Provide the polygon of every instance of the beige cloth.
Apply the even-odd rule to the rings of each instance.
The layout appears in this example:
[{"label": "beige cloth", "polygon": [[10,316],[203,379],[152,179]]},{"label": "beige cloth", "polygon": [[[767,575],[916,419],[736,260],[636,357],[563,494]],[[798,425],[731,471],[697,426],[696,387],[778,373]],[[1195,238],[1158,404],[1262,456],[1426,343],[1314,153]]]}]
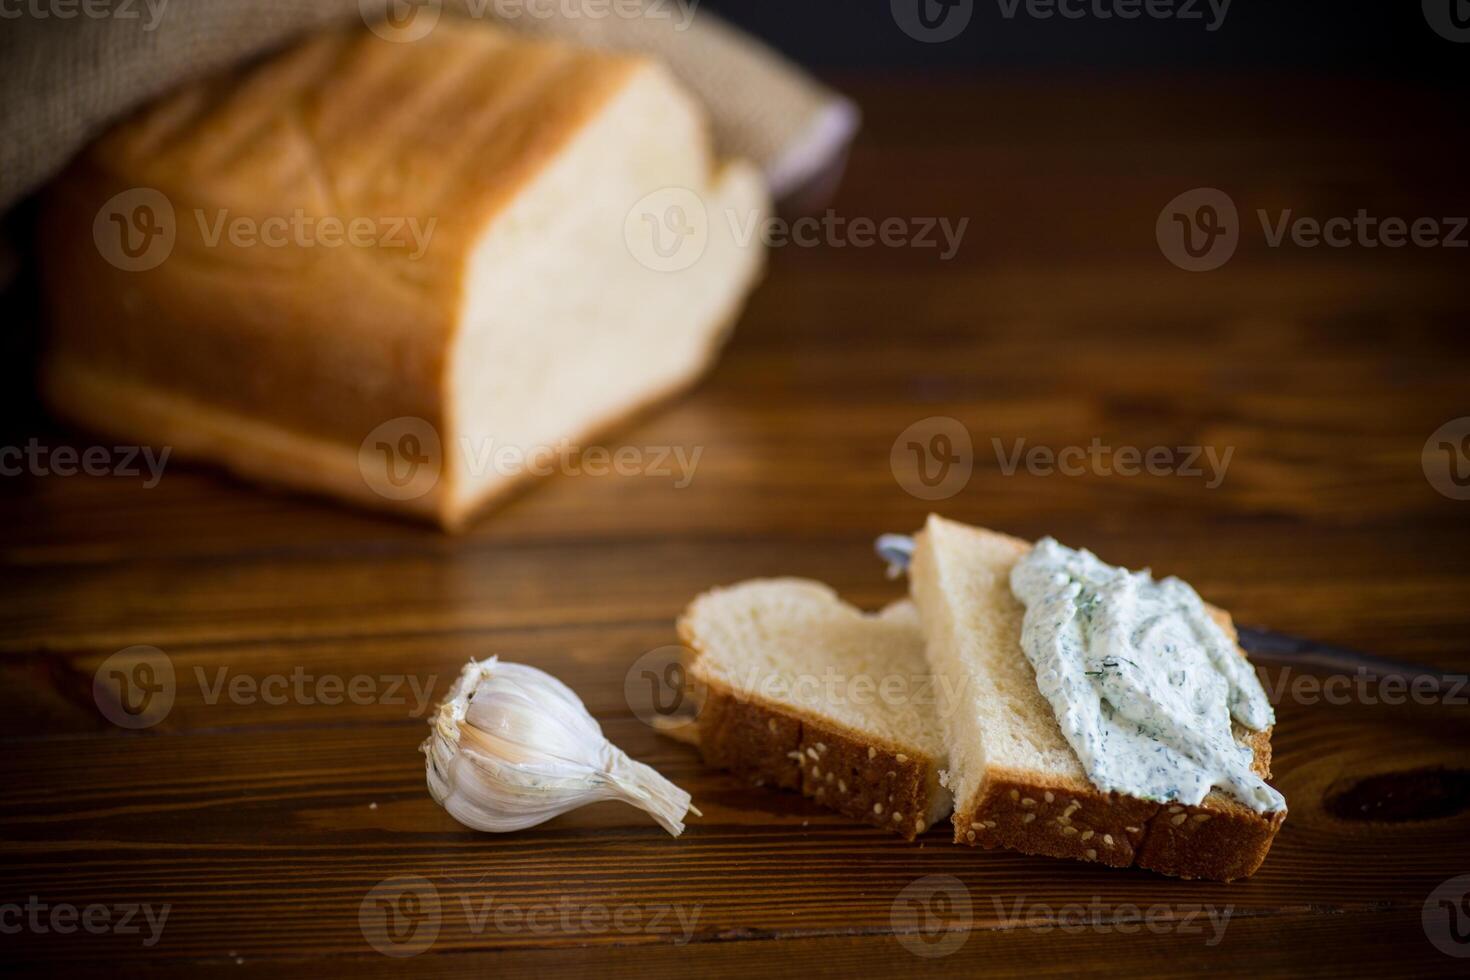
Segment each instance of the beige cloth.
[{"label": "beige cloth", "polygon": [[51,178],[108,123],[185,80],[214,72],[280,46],[311,29],[352,22],[375,25],[390,13],[412,30],[431,29],[440,17],[461,16],[490,17],[512,28],[601,46],[652,53],[662,58],[710,108],[719,151],[757,161],[779,199],[819,174],[841,155],[858,124],[853,104],[808,78],[765,46],[712,17],[673,0],[28,0],[14,8],[21,16],[0,22],[0,87],[9,101],[0,123],[0,213]]}]

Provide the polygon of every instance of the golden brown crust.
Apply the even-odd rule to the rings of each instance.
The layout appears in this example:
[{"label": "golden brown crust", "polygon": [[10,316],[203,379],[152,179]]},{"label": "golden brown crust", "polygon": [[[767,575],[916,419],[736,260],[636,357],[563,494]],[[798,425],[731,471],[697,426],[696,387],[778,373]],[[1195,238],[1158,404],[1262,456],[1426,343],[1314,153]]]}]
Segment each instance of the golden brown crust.
[{"label": "golden brown crust", "polygon": [[[130,382],[61,354],[54,354],[43,364],[40,381],[42,394],[56,415],[81,426],[120,438],[168,446],[182,455],[209,459],[240,477],[284,489],[311,488],[362,507],[430,520],[449,532],[462,532],[476,516],[510,497],[536,478],[528,468],[464,508],[457,508],[450,494],[432,493],[396,500],[375,493],[361,474],[357,446],[309,436],[235,412],[230,412],[151,386]],[[576,445],[622,425],[687,389],[709,368],[738,316],[738,309],[730,311],[726,323],[695,369],[678,382],[654,392],[628,410],[567,438]]]},{"label": "golden brown crust", "polygon": [[1040,784],[1032,774],[991,767],[974,801],[969,802],[954,813],[955,841],[992,848],[1002,846],[1028,853],[1096,861],[1118,867],[1130,867],[1145,836],[1147,822],[1159,807],[1152,803],[1100,793],[1090,785]]},{"label": "golden brown crust", "polygon": [[698,687],[697,741],[706,764],[734,772],[753,785],[795,790],[842,814],[913,840],[942,816],[949,797],[939,784],[939,763],[935,759],[793,709],[738,692],[700,671],[698,658],[703,649],[686,617],[678,622],[679,635],[696,659],[687,667],[691,684]]},{"label": "golden brown crust", "polygon": [[938,767],[933,759],[901,753],[864,735],[740,695],[722,685],[705,681],[704,703],[698,718],[699,745],[706,764],[730,770],[753,785],[798,790],[810,798],[848,817],[897,833],[910,841],[929,826],[938,786]]},{"label": "golden brown crust", "polygon": [[975,801],[954,813],[955,841],[991,848],[1001,846],[1026,853],[1096,862],[1116,867],[1137,866],[1173,876],[1227,881],[1251,875],[1264,859],[1286,813],[1260,814],[1216,793],[1197,806],[1159,804],[1115,794],[1102,793],[1090,785],[1044,785],[1028,773],[992,768]]}]

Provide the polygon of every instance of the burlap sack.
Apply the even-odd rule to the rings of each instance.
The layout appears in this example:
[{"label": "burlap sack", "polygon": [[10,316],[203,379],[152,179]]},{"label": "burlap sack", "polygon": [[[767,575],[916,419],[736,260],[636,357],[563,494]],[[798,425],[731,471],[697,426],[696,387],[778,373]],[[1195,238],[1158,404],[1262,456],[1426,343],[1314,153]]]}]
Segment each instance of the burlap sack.
[{"label": "burlap sack", "polygon": [[275,48],[311,29],[356,21],[368,29],[390,15],[413,30],[432,30],[440,19],[455,16],[489,17],[514,29],[608,47],[648,52],[660,56],[709,107],[720,152],[750,158],[762,166],[778,199],[822,172],[841,154],[858,123],[853,105],[816,83],[761,44],[695,8],[698,0],[411,0],[11,0],[0,19],[0,86],[7,104],[0,121],[0,213],[43,184],[108,123],[184,80],[217,71]]}]

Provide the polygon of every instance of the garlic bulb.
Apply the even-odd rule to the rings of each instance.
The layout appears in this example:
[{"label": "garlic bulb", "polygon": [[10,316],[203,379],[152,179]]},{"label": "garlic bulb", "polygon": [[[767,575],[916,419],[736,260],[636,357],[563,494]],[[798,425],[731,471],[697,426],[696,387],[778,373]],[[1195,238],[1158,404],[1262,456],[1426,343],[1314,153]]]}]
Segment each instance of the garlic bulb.
[{"label": "garlic bulb", "polygon": [[698,813],[687,794],[649,767],[633,760],[609,742],[578,697],[565,684],[539,669],[494,658],[468,664],[432,721],[433,732],[420,748],[426,753],[427,783],[432,797],[457,821],[481,831],[506,832],[537,825],[562,813],[601,800],[619,799],[645,810],[674,837],[681,833],[686,812]]}]

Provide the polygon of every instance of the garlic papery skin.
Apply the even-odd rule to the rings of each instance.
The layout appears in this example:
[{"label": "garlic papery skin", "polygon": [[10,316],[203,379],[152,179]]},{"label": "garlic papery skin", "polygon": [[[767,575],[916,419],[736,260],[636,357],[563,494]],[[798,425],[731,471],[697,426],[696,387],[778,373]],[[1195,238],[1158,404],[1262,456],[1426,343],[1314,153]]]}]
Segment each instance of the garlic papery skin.
[{"label": "garlic papery skin", "polygon": [[683,817],[693,809],[689,794],[612,745],[575,693],[560,681],[536,668],[492,658],[468,664],[433,718],[431,735],[423,744],[429,793],[453,818],[474,829],[504,833],[533,826],[573,809],[602,800],[622,800],[646,811],[674,837],[684,831]]}]

